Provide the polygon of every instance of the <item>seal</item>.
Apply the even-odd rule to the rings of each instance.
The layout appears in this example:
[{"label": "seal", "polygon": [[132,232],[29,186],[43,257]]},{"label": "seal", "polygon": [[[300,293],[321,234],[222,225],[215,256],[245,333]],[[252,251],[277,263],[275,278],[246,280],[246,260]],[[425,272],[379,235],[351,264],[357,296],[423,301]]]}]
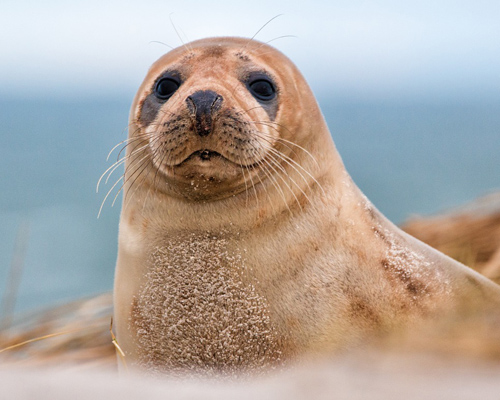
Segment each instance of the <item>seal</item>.
[{"label": "seal", "polygon": [[355,185],[345,169],[314,96],[298,69],[282,54],[266,44],[243,38],[213,38],[192,42],[169,52],[152,65],[132,104],[125,160],[124,187],[114,294],[116,336],[129,364],[152,373],[176,373],[229,374],[265,371],[290,360],[340,351],[377,335],[418,325],[448,313],[500,304],[500,286],[401,231],[378,212]]}]

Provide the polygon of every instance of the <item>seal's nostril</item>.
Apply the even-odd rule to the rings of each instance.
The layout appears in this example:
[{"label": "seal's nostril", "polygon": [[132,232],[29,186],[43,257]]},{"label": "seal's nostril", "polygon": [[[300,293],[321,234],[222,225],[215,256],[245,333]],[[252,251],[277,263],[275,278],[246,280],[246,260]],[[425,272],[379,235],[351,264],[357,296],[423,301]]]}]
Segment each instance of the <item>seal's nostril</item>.
[{"label": "seal's nostril", "polygon": [[186,99],[187,106],[190,112],[190,113],[195,114],[196,112],[196,105],[190,95]]},{"label": "seal's nostril", "polygon": [[212,111],[216,111],[219,109],[220,109],[223,99],[224,98],[220,95],[217,95],[213,102],[211,107]]},{"label": "seal's nostril", "polygon": [[201,136],[206,136],[211,132],[212,118],[212,114],[220,108],[223,100],[222,96],[210,90],[204,91],[197,91],[186,98],[186,101],[189,112],[195,117],[196,123],[196,132]]}]

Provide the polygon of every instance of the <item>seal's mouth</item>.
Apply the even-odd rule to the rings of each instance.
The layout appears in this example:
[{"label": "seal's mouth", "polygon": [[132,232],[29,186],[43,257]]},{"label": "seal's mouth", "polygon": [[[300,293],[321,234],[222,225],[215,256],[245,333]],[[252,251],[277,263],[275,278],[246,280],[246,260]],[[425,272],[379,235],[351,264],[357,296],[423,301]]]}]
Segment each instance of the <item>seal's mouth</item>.
[{"label": "seal's mouth", "polygon": [[183,170],[187,168],[191,171],[192,167],[196,169],[200,168],[204,171],[207,169],[215,169],[224,170],[228,168],[234,168],[232,167],[251,169],[259,165],[259,161],[252,163],[244,164],[232,159],[232,158],[215,151],[204,148],[193,152],[181,161],[171,166],[179,171]]},{"label": "seal's mouth", "polygon": [[205,161],[209,161],[214,157],[224,157],[219,153],[214,151],[208,150],[204,149],[206,150],[200,150],[193,153],[189,158],[195,157],[199,157],[201,160]]},{"label": "seal's mouth", "polygon": [[201,149],[203,150],[198,150],[192,153],[186,158],[177,165],[178,166],[189,164],[196,164],[200,165],[209,164],[210,162],[231,161],[218,152],[206,149]]}]

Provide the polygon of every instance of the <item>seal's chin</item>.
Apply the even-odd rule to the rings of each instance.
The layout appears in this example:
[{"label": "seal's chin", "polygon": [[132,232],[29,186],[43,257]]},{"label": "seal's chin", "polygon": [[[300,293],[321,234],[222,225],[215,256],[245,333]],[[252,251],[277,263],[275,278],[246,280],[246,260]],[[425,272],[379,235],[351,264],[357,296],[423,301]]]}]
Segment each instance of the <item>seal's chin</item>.
[{"label": "seal's chin", "polygon": [[180,162],[172,166],[166,168],[162,168],[170,190],[183,197],[195,200],[212,200],[226,197],[241,190],[241,186],[244,182],[243,167],[227,158],[217,151],[202,149],[193,152]]},{"label": "seal's chin", "polygon": [[193,152],[180,161],[173,165],[167,165],[163,164],[158,167],[165,179],[166,187],[167,192],[186,199],[198,201],[209,201],[221,199],[235,195],[246,190],[252,181],[252,176],[258,173],[258,164],[245,166],[214,150],[203,148]]}]

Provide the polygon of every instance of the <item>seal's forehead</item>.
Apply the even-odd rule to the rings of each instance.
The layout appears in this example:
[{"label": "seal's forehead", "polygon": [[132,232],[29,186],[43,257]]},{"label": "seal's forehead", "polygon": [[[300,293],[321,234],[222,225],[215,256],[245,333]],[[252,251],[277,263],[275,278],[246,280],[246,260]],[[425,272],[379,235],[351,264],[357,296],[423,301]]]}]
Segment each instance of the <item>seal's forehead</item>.
[{"label": "seal's forehead", "polygon": [[[246,63],[262,64],[262,63],[273,66],[288,62],[288,59],[282,55],[279,51],[266,44],[251,39],[222,37],[223,38],[212,38],[204,39],[185,44],[171,51],[163,56],[155,63],[159,70],[167,65],[198,66],[205,63],[213,64],[222,61],[226,62],[233,66],[236,64],[244,65]],[[280,62],[275,63],[277,57]],[[152,67],[154,73],[157,68]]]}]

